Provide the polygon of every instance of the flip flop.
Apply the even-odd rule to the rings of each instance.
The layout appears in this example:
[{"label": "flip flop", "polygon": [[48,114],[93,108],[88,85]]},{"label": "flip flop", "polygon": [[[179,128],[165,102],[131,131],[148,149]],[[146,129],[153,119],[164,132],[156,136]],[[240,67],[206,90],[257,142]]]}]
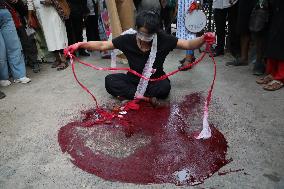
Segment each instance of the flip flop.
[{"label": "flip flop", "polygon": [[274,91],[278,90],[284,86],[283,82],[282,82],[278,80],[273,80],[267,84],[262,88],[265,90],[270,91]]},{"label": "flip flop", "polygon": [[273,79],[272,75],[268,75],[264,77],[262,77],[256,80],[256,83],[259,84],[267,84],[273,80]]}]

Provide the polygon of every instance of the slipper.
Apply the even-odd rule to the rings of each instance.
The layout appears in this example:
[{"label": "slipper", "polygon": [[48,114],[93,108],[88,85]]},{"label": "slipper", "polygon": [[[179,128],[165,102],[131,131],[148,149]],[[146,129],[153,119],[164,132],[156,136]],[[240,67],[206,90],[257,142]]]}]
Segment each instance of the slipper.
[{"label": "slipper", "polygon": [[284,86],[283,82],[282,82],[278,80],[273,80],[267,84],[262,88],[265,90],[270,91],[274,91],[278,90]]},{"label": "slipper", "polygon": [[268,75],[264,77],[262,77],[256,80],[256,83],[259,84],[267,84],[273,80],[273,79],[272,75]]}]

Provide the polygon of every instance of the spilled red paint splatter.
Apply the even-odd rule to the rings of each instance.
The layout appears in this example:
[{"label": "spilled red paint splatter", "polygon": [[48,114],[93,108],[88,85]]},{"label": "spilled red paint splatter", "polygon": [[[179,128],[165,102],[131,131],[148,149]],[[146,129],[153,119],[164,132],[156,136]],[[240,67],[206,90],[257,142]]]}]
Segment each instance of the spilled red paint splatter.
[{"label": "spilled red paint splatter", "polygon": [[[230,173],[234,173],[237,172],[244,171],[244,169],[238,169],[234,170],[231,169],[227,170],[218,172],[218,176],[219,175],[221,176],[226,175]],[[247,173],[243,173],[246,175],[247,175]]]},{"label": "spilled red paint splatter", "polygon": [[195,132],[202,127],[202,115],[203,100],[199,94],[193,94],[186,97],[184,101],[180,103],[173,103],[167,107],[156,109],[145,103],[140,105],[140,109],[136,111],[131,111],[126,114],[123,119],[115,118],[111,123],[89,127],[92,119],[97,119],[96,110],[90,110],[84,113],[81,120],[70,123],[60,129],[58,136],[59,143],[63,152],[71,155],[73,164],[74,164],[83,170],[96,175],[107,180],[141,184],[156,183],[173,183],[179,185],[193,185],[201,183],[229,162],[226,158],[227,148],[227,142],[222,133],[211,125],[212,133],[212,138],[205,140],[197,140],[193,137]]}]

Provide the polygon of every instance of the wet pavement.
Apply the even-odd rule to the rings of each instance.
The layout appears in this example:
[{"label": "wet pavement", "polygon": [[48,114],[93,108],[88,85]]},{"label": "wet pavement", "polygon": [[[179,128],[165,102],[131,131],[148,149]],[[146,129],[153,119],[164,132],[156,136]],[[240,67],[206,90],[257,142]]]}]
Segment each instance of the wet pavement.
[{"label": "wet pavement", "polygon": [[[283,158],[284,150],[284,90],[272,92],[267,92],[254,82],[256,77],[252,75],[252,66],[235,68],[225,66],[225,62],[231,60],[230,56],[217,57],[217,79],[210,108],[209,123],[215,126],[220,134],[219,146],[227,145],[225,157],[214,151],[215,143],[197,143],[190,137],[193,132],[201,129],[203,99],[213,77],[213,66],[209,57],[190,71],[182,72],[170,78],[172,86],[171,96],[166,100],[171,104],[168,110],[157,110],[157,119],[154,115],[155,109],[140,113],[144,116],[137,116],[130,135],[125,127],[118,125],[100,125],[96,127],[78,127],[65,133],[68,124],[82,121],[82,112],[93,109],[95,105],[91,97],[80,88],[74,79],[70,68],[59,72],[46,64],[42,64],[42,71],[37,75],[27,71],[33,82],[26,85],[14,84],[1,90],[8,96],[0,101],[0,188],[154,188],[189,188],[183,182],[190,179],[194,169],[197,173],[206,172],[204,183],[191,187],[196,188],[284,188],[284,162]],[[104,88],[104,77],[110,72],[94,71],[79,64],[76,68],[79,79],[94,92],[98,100],[99,104],[108,106],[119,103],[107,94]],[[166,60],[166,72],[176,69],[178,65],[178,60],[182,58],[183,52],[176,49]],[[213,171],[209,178],[205,169],[209,169],[214,158],[219,158],[228,161]],[[110,61],[93,56],[84,60],[102,66],[110,66]],[[75,147],[84,140],[83,148],[75,149],[76,154],[71,147]],[[177,107],[182,115],[171,114]],[[93,157],[99,155],[91,161],[82,157]],[[68,140],[62,140],[61,133]],[[202,165],[195,162],[209,163]],[[91,151],[84,152],[85,147]],[[184,108],[179,104],[187,104]],[[71,136],[75,136],[73,141]],[[159,128],[161,124],[163,129]]]}]

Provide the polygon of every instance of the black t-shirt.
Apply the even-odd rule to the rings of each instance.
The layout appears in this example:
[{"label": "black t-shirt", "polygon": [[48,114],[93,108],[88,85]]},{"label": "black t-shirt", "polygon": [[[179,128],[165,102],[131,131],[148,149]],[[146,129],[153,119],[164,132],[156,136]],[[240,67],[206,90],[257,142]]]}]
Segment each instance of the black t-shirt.
[{"label": "black t-shirt", "polygon": [[[114,47],[122,51],[128,59],[129,67],[134,70],[141,74],[149,57],[150,51],[145,52],[141,51],[137,44],[136,35],[137,34],[125,34],[127,35],[122,35],[112,40]],[[165,59],[169,53],[171,51],[176,48],[177,43],[178,39],[175,36],[169,35],[163,32],[159,32],[157,35],[157,52],[155,61],[153,65],[153,69],[156,69],[156,72],[150,77],[153,78],[157,78],[165,74],[163,70],[163,66]],[[134,79],[132,80],[134,81],[138,81],[141,79],[140,78],[128,72],[127,74]]]}]

